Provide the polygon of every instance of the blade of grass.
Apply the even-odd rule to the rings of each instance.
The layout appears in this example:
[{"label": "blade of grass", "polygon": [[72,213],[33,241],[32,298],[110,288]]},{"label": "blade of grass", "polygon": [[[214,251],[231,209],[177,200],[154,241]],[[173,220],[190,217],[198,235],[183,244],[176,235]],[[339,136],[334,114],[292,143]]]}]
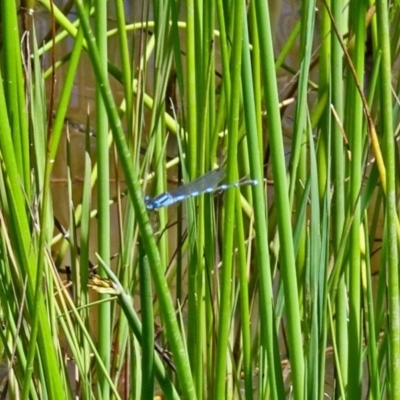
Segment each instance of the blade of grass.
[{"label": "blade of grass", "polygon": [[[108,134],[108,120],[104,102],[98,82],[96,86],[96,117],[97,153],[98,178],[97,182],[99,195],[97,199],[98,209],[98,250],[102,259],[106,260],[110,260],[110,209],[109,205],[110,193],[109,155]],[[94,1],[95,9],[94,17],[96,45],[99,56],[99,62],[98,66],[102,71],[103,75],[107,73],[107,60],[108,56],[107,41],[107,2],[100,0]],[[99,308],[98,339],[99,353],[108,372],[110,371],[111,365],[112,342],[111,333],[111,304],[108,302],[101,302]],[[105,400],[109,399],[110,393],[109,386],[107,381],[99,369],[98,381],[101,397]],[[106,276],[106,273],[100,267],[99,272],[100,276]],[[108,294],[100,294],[100,300],[108,298]]]},{"label": "blade of grass", "polygon": [[[276,369],[276,365],[280,363],[279,349],[274,345],[276,338],[276,334],[274,320],[274,310],[270,260],[267,243],[269,243],[267,228],[268,226],[266,208],[267,210],[267,201],[264,189],[262,165],[260,142],[260,133],[257,127],[257,115],[255,115],[255,98],[253,90],[255,84],[252,78],[249,49],[249,40],[245,23],[244,36],[242,79],[243,101],[248,143],[250,169],[252,178],[256,179],[260,184],[252,187],[252,191],[254,203],[254,218],[256,237],[257,261],[260,284],[260,325],[261,330],[260,351],[260,357],[263,357],[263,352],[265,352],[268,362],[268,381],[271,398],[276,399],[283,395],[284,391],[283,380],[281,370]],[[255,76],[254,80],[260,79]],[[261,86],[261,82],[257,83]]]},{"label": "blade of grass", "polygon": [[304,397],[304,365],[299,307],[295,262],[291,224],[291,214],[288,195],[288,187],[282,137],[282,129],[280,121],[279,104],[276,82],[272,40],[268,8],[266,3],[262,1],[256,1],[258,27],[260,34],[261,55],[265,62],[262,68],[262,73],[265,90],[265,99],[267,111],[271,151],[271,160],[275,186],[275,198],[278,216],[278,225],[281,248],[281,269],[285,290],[288,321],[288,331],[289,347],[291,355],[291,369],[293,385],[293,397],[298,400]]},{"label": "blade of grass", "polygon": [[[225,383],[226,363],[229,333],[231,306],[232,287],[231,283],[232,277],[232,259],[234,227],[235,205],[235,190],[228,190],[226,194],[226,201],[224,225],[223,262],[221,281],[221,292],[219,312],[217,353],[214,398],[221,399],[226,395],[230,398],[230,393],[225,393]],[[228,135],[227,183],[237,181],[237,154],[238,132],[239,111],[241,84],[240,80],[243,30],[244,2],[240,1],[235,4],[233,15],[234,17],[233,25],[234,25],[231,67],[232,88],[231,99],[229,104],[228,119]]]},{"label": "blade of grass", "polygon": [[386,221],[388,232],[388,276],[390,328],[390,351],[389,362],[391,366],[390,383],[390,395],[394,398],[400,398],[400,308],[399,275],[398,267],[399,263],[398,248],[398,242],[399,238],[396,229],[396,221],[398,220],[396,204],[395,142],[393,136],[392,94],[391,83],[392,74],[391,68],[389,18],[387,4],[382,1],[376,2],[377,10],[378,34],[380,40],[382,59],[380,80],[382,93],[381,100],[383,139],[387,172],[386,189]]},{"label": "blade of grass", "polygon": [[139,263],[140,289],[142,320],[142,348],[143,352],[142,357],[142,391],[141,398],[144,400],[154,397],[154,317],[152,301],[151,280],[148,263],[144,254],[138,256],[140,257]]},{"label": "blade of grass", "polygon": [[[353,218],[350,234],[350,241],[352,245],[349,249],[349,263],[348,268],[349,278],[348,282],[349,302],[349,320],[348,324],[349,346],[352,353],[348,360],[348,398],[359,398],[361,394],[361,344],[362,340],[361,321],[361,283],[360,278],[361,274],[360,267],[360,228],[361,210],[358,200],[362,181],[362,151],[364,140],[362,116],[363,118],[362,101],[356,89],[355,81],[350,80],[348,85],[346,94],[349,104],[345,111],[344,127],[349,139],[349,143],[351,151],[350,174],[348,212]],[[351,4],[349,17],[352,22],[350,29],[354,32],[355,46],[353,53],[353,61],[359,82],[363,82],[364,70],[365,22],[366,3],[362,1]]]}]

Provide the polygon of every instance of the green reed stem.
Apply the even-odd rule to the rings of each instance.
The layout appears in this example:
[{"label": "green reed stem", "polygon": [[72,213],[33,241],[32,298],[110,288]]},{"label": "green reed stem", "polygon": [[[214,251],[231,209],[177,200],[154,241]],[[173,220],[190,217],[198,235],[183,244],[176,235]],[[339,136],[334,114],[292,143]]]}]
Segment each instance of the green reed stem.
[{"label": "green reed stem", "polygon": [[[251,176],[261,183],[253,187],[252,191],[254,203],[254,221],[256,236],[257,261],[260,284],[260,326],[261,332],[259,357],[264,357],[264,351],[268,361],[268,381],[272,399],[276,399],[284,394],[282,371],[276,368],[280,360],[280,356],[275,345],[277,339],[274,320],[274,307],[269,252],[265,243],[269,242],[267,229],[268,225],[266,212],[267,202],[263,183],[263,166],[261,156],[260,138],[261,132],[257,127],[257,122],[262,116],[256,113],[255,96],[253,89],[258,85],[262,87],[258,75],[252,76],[250,54],[248,45],[249,41],[248,35],[244,33],[244,39],[242,73],[243,97],[244,110],[247,134],[249,157]],[[248,31],[245,27],[244,32]]]},{"label": "green reed stem", "polygon": [[265,2],[259,1],[256,4],[258,27],[260,35],[260,46],[262,57],[266,63],[261,67],[265,90],[265,100],[268,118],[268,125],[270,136],[271,160],[275,186],[275,200],[278,217],[278,226],[281,249],[280,251],[282,276],[285,292],[286,307],[288,320],[288,337],[291,356],[291,366],[293,386],[293,397],[298,400],[304,397],[304,365],[300,319],[300,311],[296,278],[295,258],[290,217],[291,213],[288,195],[288,186],[282,137],[282,130],[278,105],[279,104],[274,62],[273,47],[268,9]]},{"label": "green reed stem", "polygon": [[[219,340],[217,348],[216,371],[214,398],[223,399],[225,392],[225,380],[226,362],[230,323],[232,287],[231,283],[232,275],[232,259],[235,211],[235,190],[229,190],[226,194],[226,202],[224,226],[223,261],[221,280],[221,293],[219,315],[218,336]],[[241,87],[241,83],[240,79],[242,47],[244,2],[240,1],[235,4],[234,21],[233,42],[231,66],[232,90],[228,114],[228,130],[229,134],[228,141],[227,181],[232,182],[236,181],[238,176],[237,167],[237,153],[239,110]]]},{"label": "green reed stem", "polygon": [[385,220],[387,225],[388,243],[388,281],[389,297],[388,301],[390,318],[389,320],[390,334],[390,351],[389,362],[391,367],[390,380],[390,390],[389,395],[393,398],[400,399],[400,310],[399,275],[398,267],[399,263],[398,246],[398,238],[395,223],[398,217],[397,212],[396,187],[396,166],[395,159],[396,145],[394,139],[393,122],[392,85],[391,87],[392,72],[390,35],[389,24],[389,15],[386,2],[381,1],[377,1],[378,36],[380,40],[380,47],[382,54],[381,72],[380,76],[381,90],[381,106],[382,116],[383,138],[387,175],[386,176],[386,216]]}]

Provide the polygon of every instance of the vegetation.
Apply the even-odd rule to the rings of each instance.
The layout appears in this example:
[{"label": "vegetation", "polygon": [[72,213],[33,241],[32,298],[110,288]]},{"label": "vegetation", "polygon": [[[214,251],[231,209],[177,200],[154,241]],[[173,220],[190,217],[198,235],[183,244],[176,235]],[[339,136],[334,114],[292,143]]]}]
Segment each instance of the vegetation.
[{"label": "vegetation", "polygon": [[[152,398],[161,393],[167,399],[229,399],[400,398],[399,222],[398,215],[398,90],[399,14],[397,3],[352,1],[301,2],[301,16],[280,49],[270,21],[279,21],[280,9],[269,10],[267,1],[143,2],[134,23],[127,21],[128,6],[121,1],[70,2],[61,10],[49,0],[40,0],[35,6],[24,2],[18,11],[14,1],[0,1],[0,156],[0,297],[3,392],[11,398],[33,399]],[[177,205],[153,211],[146,209],[145,194],[154,196],[170,189],[173,178],[187,182],[223,165],[228,184],[248,176],[259,184],[191,198]],[[73,88],[85,58],[84,70],[94,77],[95,101],[81,135],[82,153],[71,139],[72,124],[68,122]],[[49,34],[38,37],[38,15],[50,21]],[[56,168],[65,168],[65,192],[56,183]],[[75,174],[77,162],[82,165],[79,181]]]}]

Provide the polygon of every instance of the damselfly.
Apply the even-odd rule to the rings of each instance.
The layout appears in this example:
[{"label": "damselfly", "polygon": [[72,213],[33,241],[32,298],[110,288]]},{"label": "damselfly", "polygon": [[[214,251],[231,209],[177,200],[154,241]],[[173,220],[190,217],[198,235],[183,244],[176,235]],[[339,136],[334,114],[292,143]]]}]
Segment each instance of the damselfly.
[{"label": "damselfly", "polygon": [[191,197],[195,197],[207,193],[213,193],[213,192],[226,190],[230,188],[237,187],[244,185],[257,185],[257,180],[243,180],[230,184],[218,184],[225,178],[225,173],[224,169],[220,168],[209,172],[197,179],[185,185],[180,186],[170,191],[165,192],[154,198],[147,196],[145,198],[145,203],[148,210],[154,210],[162,207],[166,207],[184,200]]}]

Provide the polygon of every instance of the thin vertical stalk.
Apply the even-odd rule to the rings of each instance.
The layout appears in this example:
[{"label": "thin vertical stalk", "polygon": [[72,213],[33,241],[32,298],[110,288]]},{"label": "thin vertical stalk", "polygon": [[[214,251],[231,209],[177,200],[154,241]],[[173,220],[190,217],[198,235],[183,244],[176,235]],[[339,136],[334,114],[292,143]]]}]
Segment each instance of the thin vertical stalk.
[{"label": "thin vertical stalk", "polygon": [[[348,135],[351,153],[348,212],[353,218],[350,234],[351,243],[349,257],[349,318],[348,322],[349,346],[352,352],[348,365],[348,394],[351,399],[360,398],[361,394],[361,344],[362,340],[361,323],[361,306],[360,233],[361,211],[359,201],[359,196],[362,180],[362,156],[364,139],[363,132],[363,115],[362,102],[353,79],[349,79],[347,90],[348,105],[346,102],[345,128]],[[364,0],[353,2],[350,8],[350,21],[354,22],[351,30],[354,34],[355,44],[353,55],[353,61],[358,80],[362,85],[364,73],[365,41],[365,18],[366,4]]]},{"label": "thin vertical stalk", "polygon": [[[265,244],[269,242],[268,236],[267,205],[267,199],[265,194],[264,185],[260,184],[252,187],[254,212],[254,220],[256,236],[257,262],[260,284],[260,336],[260,357],[264,356],[261,349],[265,352],[268,362],[268,379],[272,399],[280,398],[284,394],[282,370],[275,369],[280,360],[279,349],[274,345],[277,341],[274,320],[275,314],[274,310],[270,260],[268,248]],[[256,113],[258,107],[254,104],[257,98],[253,90],[255,86],[251,70],[251,63],[249,49],[249,37],[247,31],[247,24],[244,23],[244,39],[242,69],[242,82],[244,113],[246,126],[251,176],[261,183],[263,179],[262,147],[260,147],[260,131],[257,127],[257,120],[261,117]],[[259,79],[255,74],[254,80]]]},{"label": "thin vertical stalk", "polygon": [[[110,258],[110,213],[109,202],[110,196],[109,181],[109,170],[110,162],[109,157],[108,134],[108,120],[99,85],[96,85],[96,121],[97,143],[98,185],[98,196],[97,200],[98,208],[98,249],[101,259],[108,261]],[[111,334],[111,303],[104,301],[99,306],[98,338],[99,342],[99,352],[102,360],[107,370],[109,370],[111,365],[111,345],[112,341]],[[95,32],[97,47],[99,52],[100,60],[99,66],[102,70],[104,74],[107,73],[107,60],[108,56],[107,43],[107,2],[100,0],[95,1]],[[107,400],[110,395],[109,384],[102,374],[99,370],[99,377],[100,391],[103,399]],[[100,299],[106,299],[110,296],[106,294],[101,294]],[[106,276],[105,272],[100,268],[99,272],[101,276]]]},{"label": "thin vertical stalk", "polygon": [[[201,224],[202,232],[202,240],[204,247],[204,259],[202,263],[201,278],[199,275],[199,282],[202,286],[201,319],[201,327],[199,334],[203,347],[199,349],[202,355],[202,364],[207,368],[201,368],[202,381],[196,384],[201,388],[201,398],[205,398],[205,394],[212,393],[214,381],[212,372],[215,346],[214,336],[210,334],[214,328],[214,315],[212,307],[215,294],[211,289],[212,285],[210,281],[216,261],[217,247],[215,220],[217,214],[212,206],[212,202],[206,197],[204,202],[199,203],[202,207],[199,213],[198,220]],[[216,60],[214,30],[216,14],[216,2],[212,0],[205,0],[202,10],[204,14],[203,21],[203,58],[204,70],[202,86],[204,87],[204,102],[201,102],[205,117],[200,122],[202,133],[202,156],[199,162],[198,169],[202,171],[214,165],[217,154],[212,153],[212,142],[216,119],[216,95],[215,88],[216,80],[215,76]]]},{"label": "thin vertical stalk", "polygon": [[[336,256],[339,253],[344,226],[345,218],[345,190],[344,192],[346,158],[344,152],[343,138],[341,130],[341,125],[344,118],[344,110],[343,59],[343,52],[339,41],[335,34],[331,36],[332,43],[331,70],[332,106],[334,113],[333,122],[331,126],[332,131],[331,135],[332,145],[332,179],[334,189],[332,203],[332,221],[333,251]],[[347,322],[347,297],[345,279],[343,274],[338,283],[338,289],[336,297],[336,323],[335,330],[339,363],[335,368],[340,368],[340,375],[347,383],[348,351]],[[337,29],[340,35],[344,31],[343,6],[343,1],[331,1],[333,19],[332,23],[336,24]]]},{"label": "thin vertical stalk", "polygon": [[[168,91],[168,85],[173,77],[171,70],[171,65],[172,59],[170,49],[170,30],[169,19],[170,13],[168,5],[162,1],[156,1],[154,5],[155,21],[155,57],[154,74],[153,78],[154,82],[154,101],[153,103],[151,127],[150,131],[155,140],[154,150],[155,168],[157,179],[156,185],[157,193],[163,192],[166,188],[166,183],[167,179],[165,162],[166,158],[166,132],[165,119],[160,117],[171,107],[171,100],[174,100],[173,93],[170,99]],[[165,269],[168,262],[168,235],[163,235],[158,244],[161,259]],[[168,222],[168,214],[167,210],[160,210],[159,215],[159,225],[160,229],[166,229]],[[145,82],[147,74],[147,67],[145,63],[143,67],[143,83]],[[149,9],[145,12],[149,13]]]},{"label": "thin vertical stalk", "polygon": [[245,246],[245,240],[243,223],[242,212],[240,201],[240,196],[238,191],[236,198],[236,219],[238,254],[239,258],[238,262],[239,276],[240,300],[241,321],[242,339],[243,367],[245,394],[245,398],[249,400],[253,398],[252,375],[251,348],[251,334],[250,330],[251,322],[249,312],[249,298],[247,268]]},{"label": "thin vertical stalk", "polygon": [[393,111],[391,81],[392,77],[391,68],[390,46],[388,5],[384,1],[378,0],[377,5],[378,33],[382,55],[380,80],[381,86],[381,105],[383,133],[383,139],[387,174],[386,177],[386,197],[385,220],[388,236],[388,259],[389,319],[390,333],[389,337],[390,349],[389,353],[390,375],[390,389],[389,396],[394,399],[400,399],[400,309],[398,244],[398,240],[395,222],[397,220],[396,199],[396,169],[395,158],[396,146],[393,134]]},{"label": "thin vertical stalk", "polygon": [[[324,361],[321,362],[321,358],[325,359],[324,355],[325,351],[325,347],[318,347],[324,343],[325,323],[323,310],[325,303],[324,298],[326,282],[326,270],[320,266],[326,265],[326,246],[322,239],[327,238],[327,232],[326,213],[321,212],[321,209],[324,205],[324,201],[320,198],[318,176],[319,169],[317,167],[316,153],[311,132],[310,130],[308,134],[309,138],[310,170],[309,175],[310,187],[310,191],[308,196],[310,200],[310,216],[308,224],[307,246],[308,254],[304,280],[304,289],[310,299],[309,304],[305,301],[305,311],[304,323],[306,326],[305,331],[310,332],[307,346],[308,348],[306,360],[307,366],[307,387],[306,391],[308,398],[318,398],[321,390],[321,381],[323,387],[325,381],[324,377],[325,367]],[[316,375],[323,380],[315,379]]]},{"label": "thin vertical stalk", "polygon": [[[289,169],[290,176],[289,189],[289,194],[290,204],[295,203],[295,209],[300,209],[300,205],[304,194],[304,183],[307,179],[307,156],[308,148],[303,144],[308,142],[307,126],[308,108],[307,102],[308,96],[308,82],[311,59],[315,20],[315,1],[302,2],[302,12],[301,16],[302,20],[301,29],[300,58],[300,69],[298,90],[292,137],[291,157]],[[304,270],[305,266],[307,249],[306,215],[296,221],[300,228],[299,245],[296,257],[296,272],[299,288],[299,296],[302,297],[304,286]]]},{"label": "thin vertical stalk", "polygon": [[[318,188],[319,206],[315,198],[315,208],[320,208],[320,220],[311,223],[319,225],[312,237],[312,256],[311,268],[313,269],[315,294],[316,301],[313,305],[317,317],[313,324],[318,336],[315,350],[318,379],[316,386],[318,391],[314,395],[319,398],[324,397],[325,389],[327,359],[325,353],[327,342],[328,321],[327,314],[327,293],[328,262],[330,247],[329,239],[330,227],[329,215],[331,206],[330,185],[331,163],[332,158],[331,149],[332,115],[330,107],[325,106],[319,122],[319,138],[317,150],[317,156],[316,172],[318,176]],[[329,14],[324,7],[321,11],[321,28],[320,37],[322,42],[320,52],[319,74],[318,81],[319,91],[318,95],[319,101],[325,104],[331,104],[331,36],[333,33]],[[310,149],[312,144],[312,137],[310,137]],[[310,167],[311,174],[313,174],[312,167]],[[324,99],[328,99],[327,103]],[[312,204],[312,212],[314,208]]]},{"label": "thin vertical stalk", "polygon": [[295,258],[291,224],[291,213],[288,195],[288,186],[284,153],[282,128],[280,118],[278,94],[276,79],[271,29],[268,7],[266,2],[259,0],[256,3],[258,27],[260,34],[260,46],[262,58],[266,61],[262,69],[265,90],[265,100],[267,111],[271,150],[271,158],[275,187],[275,198],[278,217],[278,228],[281,247],[281,270],[284,287],[287,313],[289,349],[291,356],[291,367],[293,386],[293,398],[297,400],[304,397],[304,363],[300,319],[300,314],[297,283],[296,278]]},{"label": "thin vertical stalk", "polygon": [[[214,398],[219,399],[225,398],[225,375],[231,311],[232,281],[232,264],[233,242],[235,210],[235,190],[228,190],[226,197],[226,202],[224,226],[223,261],[221,281],[221,296],[219,312],[218,338],[216,368]],[[241,0],[232,5],[232,12],[234,16],[234,26],[232,56],[232,86],[231,101],[229,109],[228,128],[229,135],[228,139],[227,182],[234,182],[237,178],[237,153],[239,110],[241,88],[240,77],[242,48],[244,1]],[[228,392],[227,396],[230,397]]]},{"label": "thin vertical stalk", "polygon": [[[224,96],[221,102],[222,105],[225,105],[225,108],[228,109],[231,99],[231,79],[230,77],[231,73],[229,69],[229,50],[228,52],[229,42],[227,36],[227,30],[225,18],[226,18],[223,11],[223,7],[222,0],[217,0],[216,5],[217,15],[218,19],[218,23],[220,30],[220,47],[222,66],[222,72],[224,77],[223,84],[223,94]],[[223,113],[223,109],[219,112]]]},{"label": "thin vertical stalk", "polygon": [[[89,311],[86,307],[90,303],[89,290],[88,284],[90,271],[86,266],[90,264],[90,236],[91,232],[90,225],[90,212],[92,204],[92,191],[91,176],[92,166],[90,154],[90,137],[87,133],[85,143],[85,154],[84,181],[82,197],[82,208],[79,243],[80,250],[79,255],[79,265],[77,281],[79,282],[76,288],[76,306],[82,308],[80,312],[81,318],[89,325]],[[91,360],[89,344],[82,332],[79,337],[82,360],[82,373],[88,375],[91,367]],[[81,43],[83,38],[81,29],[78,36]],[[71,219],[76,225],[76,216],[74,213]],[[81,389],[90,392],[90,389],[86,386]]]},{"label": "thin vertical stalk", "polygon": [[127,36],[126,23],[124,9],[124,2],[121,0],[116,0],[115,2],[117,19],[118,29],[119,47],[121,54],[121,60],[123,79],[124,84],[123,86],[126,105],[126,119],[127,123],[128,137],[132,135],[133,126],[134,122],[133,120],[134,116],[133,99],[132,76],[132,67],[129,58],[129,54]]},{"label": "thin vertical stalk", "polygon": [[197,68],[196,64],[197,58],[195,34],[195,5],[193,0],[187,0],[186,5],[186,13],[187,27],[186,32],[187,54],[187,85],[186,98],[188,114],[188,130],[189,155],[187,155],[189,162],[189,174],[192,178],[196,176],[197,160],[197,150],[195,145],[197,142],[197,109],[196,74],[195,72]]},{"label": "thin vertical stalk", "polygon": [[151,278],[148,265],[148,261],[142,249],[139,249],[140,291],[142,318],[142,330],[143,334],[142,345],[142,387],[142,393],[141,398],[144,400],[154,398],[154,344],[154,314],[152,301]]},{"label": "thin vertical stalk", "polygon": [[[248,40],[252,43],[253,47],[251,55],[251,65],[252,75],[245,71],[245,76],[249,76],[252,77],[252,85],[249,87],[252,87],[254,92],[254,103],[256,122],[256,129],[247,129],[248,133],[248,139],[252,132],[257,133],[258,139],[258,146],[257,144],[258,151],[254,153],[250,152],[249,154],[259,154],[260,158],[260,167],[263,162],[262,152],[261,149],[263,148],[262,109],[262,93],[261,70],[261,65],[262,61],[260,55],[259,33],[257,26],[257,20],[255,2],[250,2],[250,13],[249,24],[250,36]],[[245,53],[243,56],[243,69],[246,71],[245,65],[249,62],[248,57]],[[244,45],[243,49],[244,53],[247,52],[247,48],[246,33],[244,36]],[[244,106],[246,106],[246,101],[244,101]],[[254,176],[257,180],[259,177]],[[243,83],[245,81],[242,76]],[[254,157],[248,157],[251,159]]]},{"label": "thin vertical stalk", "polygon": [[379,345],[376,334],[376,326],[373,307],[373,290],[371,264],[370,258],[365,256],[370,253],[370,250],[368,240],[368,220],[366,211],[364,211],[364,218],[362,232],[362,244],[364,245],[362,248],[362,260],[363,266],[362,268],[363,276],[364,304],[366,304],[366,338],[369,354],[368,359],[368,363],[370,371],[370,396],[371,400],[377,400],[381,398],[380,395],[381,391],[380,386],[380,376],[378,358],[378,349]]}]

